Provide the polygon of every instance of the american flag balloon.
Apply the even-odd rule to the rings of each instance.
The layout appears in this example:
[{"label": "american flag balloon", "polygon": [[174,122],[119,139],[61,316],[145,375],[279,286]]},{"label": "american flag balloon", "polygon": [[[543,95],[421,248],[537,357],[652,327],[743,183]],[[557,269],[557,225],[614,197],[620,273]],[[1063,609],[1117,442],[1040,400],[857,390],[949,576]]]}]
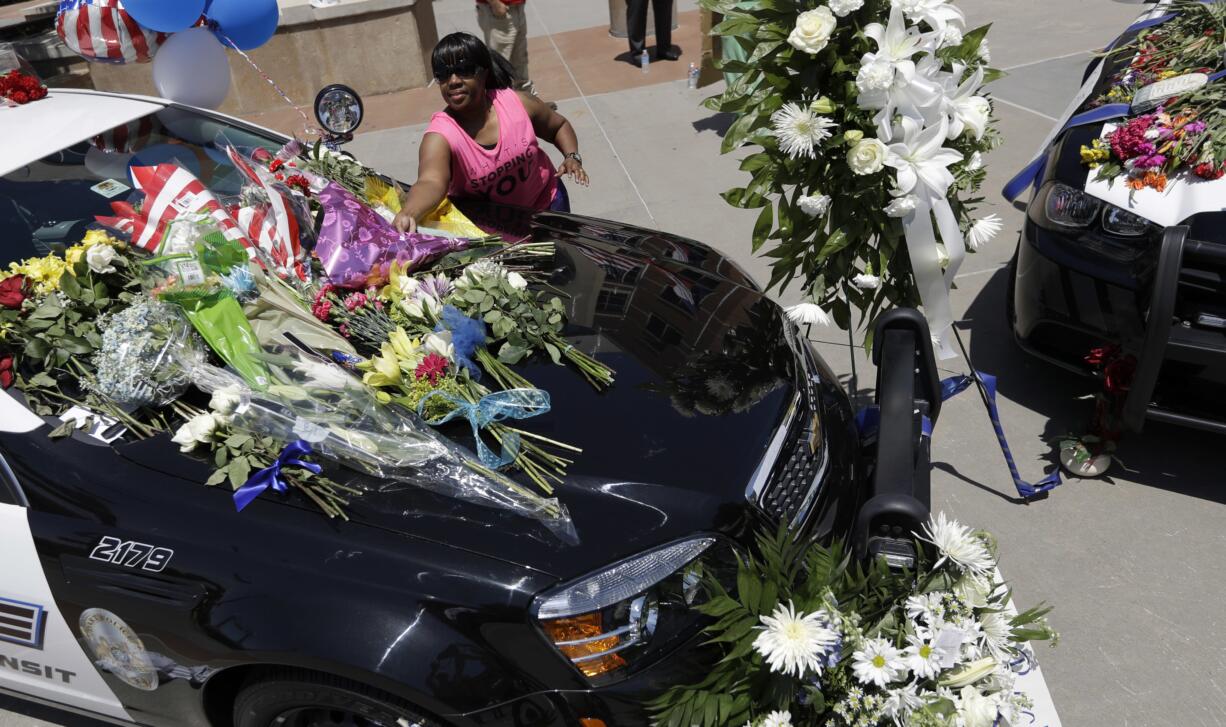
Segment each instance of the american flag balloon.
[{"label": "american flag balloon", "polygon": [[117,64],[149,61],[162,43],[168,38],[169,34],[152,31],[138,24],[124,9],[120,0],[60,0],[56,23],[57,34],[70,49],[90,61]]}]

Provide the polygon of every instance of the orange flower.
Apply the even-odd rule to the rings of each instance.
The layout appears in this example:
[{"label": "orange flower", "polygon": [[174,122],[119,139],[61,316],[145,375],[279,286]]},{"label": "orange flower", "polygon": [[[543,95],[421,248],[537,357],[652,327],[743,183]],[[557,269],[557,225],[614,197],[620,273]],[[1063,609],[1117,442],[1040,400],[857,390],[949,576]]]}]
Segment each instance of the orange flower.
[{"label": "orange flower", "polygon": [[1160,174],[1149,170],[1144,177],[1144,185],[1154,189],[1159,192],[1164,192],[1168,180],[1165,174]]}]

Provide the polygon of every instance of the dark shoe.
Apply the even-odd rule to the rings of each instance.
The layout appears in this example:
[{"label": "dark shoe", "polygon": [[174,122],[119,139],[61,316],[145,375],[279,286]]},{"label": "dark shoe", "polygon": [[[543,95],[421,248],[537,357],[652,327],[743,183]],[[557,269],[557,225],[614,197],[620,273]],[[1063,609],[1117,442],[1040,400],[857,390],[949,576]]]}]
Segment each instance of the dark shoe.
[{"label": "dark shoe", "polygon": [[675,47],[671,47],[665,50],[657,48],[656,55],[656,60],[676,61],[680,59],[681,53],[679,49]]}]

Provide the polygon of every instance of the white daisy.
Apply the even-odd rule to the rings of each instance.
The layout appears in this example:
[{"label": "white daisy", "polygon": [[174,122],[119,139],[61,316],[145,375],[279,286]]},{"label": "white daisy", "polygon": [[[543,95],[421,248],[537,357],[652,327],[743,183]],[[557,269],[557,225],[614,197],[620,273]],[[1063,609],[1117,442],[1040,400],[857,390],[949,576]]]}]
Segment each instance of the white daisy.
[{"label": "white daisy", "polygon": [[935,646],[930,639],[918,634],[911,634],[906,637],[909,644],[903,652],[904,661],[907,667],[919,679],[934,679],[940,671],[941,653]]},{"label": "white daisy", "polygon": [[996,568],[993,559],[982,539],[974,534],[971,529],[954,520],[947,519],[942,511],[923,526],[923,535],[917,534],[917,537],[936,546],[941,556],[934,567],[938,567],[944,562],[948,560],[961,570],[981,575],[986,574]]},{"label": "white daisy", "polygon": [[881,281],[878,276],[866,273],[860,273],[853,277],[852,284],[859,288],[866,290],[874,290],[880,287]]},{"label": "white daisy", "polygon": [[826,214],[831,205],[831,198],[829,195],[822,194],[818,195],[809,195],[801,196],[797,201],[797,206],[806,214],[812,217],[820,217]]},{"label": "white daisy", "polygon": [[865,685],[872,684],[884,689],[888,683],[895,681],[906,676],[907,669],[900,652],[884,639],[878,638],[866,641],[863,648],[853,653],[853,673],[859,682]]},{"label": "white daisy", "polygon": [[781,150],[793,159],[803,156],[812,159],[816,158],[816,146],[830,137],[833,133],[828,130],[836,124],[829,118],[815,114],[810,108],[793,103],[788,103],[771,115],[774,136],[779,140]]},{"label": "white daisy", "polygon": [[773,711],[766,716],[761,723],[761,727],[792,727],[790,713],[786,711]]},{"label": "white daisy", "polygon": [[816,303],[806,302],[786,308],[785,312],[792,321],[798,324],[816,324],[826,326],[833,325],[833,318]]},{"label": "white daisy", "polygon": [[771,616],[761,616],[763,630],[754,641],[754,647],[764,658],[772,671],[799,677],[809,671],[820,675],[822,668],[822,658],[827,650],[835,644],[838,637],[837,633],[828,627],[829,621],[824,612],[820,611],[808,614],[797,613],[789,600],[788,606],[778,605]]},{"label": "white daisy", "polygon": [[935,626],[936,616],[939,612],[941,601],[939,593],[933,592],[926,594],[911,595],[906,599],[905,606],[906,613],[909,619],[922,621],[929,626]]},{"label": "white daisy", "polygon": [[971,250],[977,250],[982,245],[993,239],[1003,229],[1003,224],[998,214],[991,214],[972,224],[967,234],[967,241]]}]

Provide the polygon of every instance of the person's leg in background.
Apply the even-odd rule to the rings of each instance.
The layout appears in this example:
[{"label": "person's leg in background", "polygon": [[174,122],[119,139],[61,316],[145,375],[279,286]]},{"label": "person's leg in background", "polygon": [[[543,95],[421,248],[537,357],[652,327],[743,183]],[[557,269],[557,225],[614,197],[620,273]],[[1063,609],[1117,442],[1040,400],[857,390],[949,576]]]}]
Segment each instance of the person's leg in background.
[{"label": "person's leg in background", "polygon": [[627,21],[626,28],[632,62],[637,64],[646,46],[645,42],[646,30],[647,8],[648,0],[626,0]]},{"label": "person's leg in background", "polygon": [[518,81],[517,88],[533,95],[538,95],[533,83],[529,74],[528,35],[524,3],[509,6],[508,14],[514,34],[510,53],[507,57],[514,67]]},{"label": "person's leg in background", "polygon": [[[498,53],[515,65],[513,58],[517,33],[514,21],[512,17],[514,11],[519,10],[522,18],[522,6],[509,6],[506,15],[498,17],[487,3],[477,4],[478,23],[482,31],[486,45],[490,50]],[[526,77],[519,77],[520,68],[516,66],[517,81],[521,83],[526,81]],[[524,54],[526,60],[526,46]],[[526,61],[524,70],[526,73]]]},{"label": "person's leg in background", "polygon": [[671,43],[671,32],[673,5],[673,0],[651,0],[653,8],[655,28],[656,48],[656,59],[674,61],[679,59],[680,54],[673,49]]}]

